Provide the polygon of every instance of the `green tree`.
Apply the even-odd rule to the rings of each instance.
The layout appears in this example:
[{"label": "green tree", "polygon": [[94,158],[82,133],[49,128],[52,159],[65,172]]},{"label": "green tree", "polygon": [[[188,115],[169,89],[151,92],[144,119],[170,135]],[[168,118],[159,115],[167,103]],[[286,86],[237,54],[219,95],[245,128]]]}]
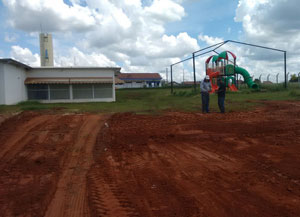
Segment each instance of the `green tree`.
[{"label": "green tree", "polygon": [[289,82],[298,82],[298,78],[296,74],[292,74],[290,79]]}]

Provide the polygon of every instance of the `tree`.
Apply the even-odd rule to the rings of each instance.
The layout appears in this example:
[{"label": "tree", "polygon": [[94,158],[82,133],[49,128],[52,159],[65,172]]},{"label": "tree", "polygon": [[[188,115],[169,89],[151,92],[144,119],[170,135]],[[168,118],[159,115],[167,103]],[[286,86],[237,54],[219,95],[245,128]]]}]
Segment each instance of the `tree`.
[{"label": "tree", "polygon": [[289,82],[298,82],[298,78],[296,74],[292,74],[290,79]]}]

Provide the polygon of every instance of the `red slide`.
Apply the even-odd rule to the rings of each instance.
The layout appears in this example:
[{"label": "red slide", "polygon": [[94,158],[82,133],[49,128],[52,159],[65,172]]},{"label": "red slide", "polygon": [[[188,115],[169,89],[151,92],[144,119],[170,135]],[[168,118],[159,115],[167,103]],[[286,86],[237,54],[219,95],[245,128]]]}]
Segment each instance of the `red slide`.
[{"label": "red slide", "polygon": [[217,78],[219,76],[219,72],[211,72],[209,75],[211,83],[212,88],[211,93],[213,93],[217,91],[218,89],[218,85],[214,84],[213,84],[212,80],[213,78]]},{"label": "red slide", "polygon": [[233,84],[231,85],[229,84],[228,86],[231,91],[238,91],[237,87]]},{"label": "red slide", "polygon": [[212,88],[211,93],[213,93],[217,91],[218,90],[218,86],[215,84],[213,84],[211,83]]}]

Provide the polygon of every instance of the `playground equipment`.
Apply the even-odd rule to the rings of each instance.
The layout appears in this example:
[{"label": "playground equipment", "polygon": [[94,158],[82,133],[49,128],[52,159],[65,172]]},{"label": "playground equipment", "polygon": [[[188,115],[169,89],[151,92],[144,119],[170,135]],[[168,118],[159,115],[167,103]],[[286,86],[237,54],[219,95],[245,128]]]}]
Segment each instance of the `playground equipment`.
[{"label": "playground equipment", "polygon": [[[218,88],[217,83],[217,79],[220,78],[224,81],[227,87],[232,91],[237,91],[237,82],[236,77],[239,73],[244,78],[244,82],[248,85],[249,88],[258,89],[258,84],[254,83],[250,75],[246,69],[237,66],[236,63],[236,55],[229,51],[225,51],[217,55],[213,55],[208,58],[205,63],[206,63],[206,73],[210,78],[211,83],[212,87],[212,92],[215,92]],[[229,60],[229,54],[231,55],[233,60]]]}]

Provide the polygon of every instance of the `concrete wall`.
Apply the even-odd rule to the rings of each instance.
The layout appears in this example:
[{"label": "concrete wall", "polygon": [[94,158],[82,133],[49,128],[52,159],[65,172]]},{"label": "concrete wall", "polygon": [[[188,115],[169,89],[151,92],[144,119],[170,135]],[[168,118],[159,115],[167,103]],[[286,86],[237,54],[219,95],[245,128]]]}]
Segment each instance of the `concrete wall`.
[{"label": "concrete wall", "polygon": [[[154,86],[152,83],[152,86],[151,86],[146,82],[139,82],[139,83],[132,81],[134,82],[123,83],[125,84],[119,84],[115,86],[119,89],[126,88],[141,88],[148,87],[146,88],[151,87],[156,87],[158,86]],[[160,82],[158,87],[162,87],[161,86],[161,82]]]},{"label": "concrete wall", "polygon": [[54,77],[75,77],[73,78],[80,77],[114,77],[114,71],[111,69],[107,69],[79,68],[80,69],[72,68],[48,68],[44,67],[46,68],[34,68],[27,72],[27,77],[41,78]]},{"label": "concrete wall", "polygon": [[146,86],[146,82],[136,83],[138,82],[127,82],[129,83],[125,83],[120,85],[116,85],[116,87],[121,89],[122,88],[144,88],[142,87]]},{"label": "concrete wall", "polygon": [[[46,68],[34,68],[27,72],[27,77],[30,78],[61,78],[59,77],[66,78],[73,78],[90,77],[94,78],[95,77],[105,77],[110,78],[114,81],[115,77],[113,69],[108,69],[86,68],[50,68],[44,67]],[[45,100],[41,102],[44,102],[48,103],[59,102],[89,102],[93,101],[104,102],[111,102],[116,100],[114,84],[113,83],[112,94],[113,98],[109,98],[85,99],[72,99],[72,94],[70,100]]]},{"label": "concrete wall", "polygon": [[0,63],[0,105],[3,104],[5,104],[5,93],[4,78],[4,74],[3,67],[4,69],[3,65],[5,64]]},{"label": "concrete wall", "polygon": [[4,104],[11,105],[9,104],[14,104],[27,100],[27,97],[26,88],[24,84],[26,77],[25,69],[14,65],[7,64],[3,64],[4,78],[5,98],[5,100]]}]

